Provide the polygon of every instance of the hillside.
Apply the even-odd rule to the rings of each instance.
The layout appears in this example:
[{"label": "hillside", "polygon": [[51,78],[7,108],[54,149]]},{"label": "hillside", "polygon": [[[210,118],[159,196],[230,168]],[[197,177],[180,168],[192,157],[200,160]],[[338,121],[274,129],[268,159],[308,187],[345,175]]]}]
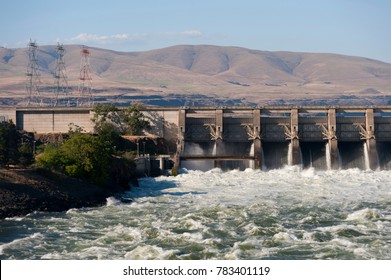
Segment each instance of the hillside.
[{"label": "hillside", "polygon": [[[90,62],[92,73],[94,94],[97,101],[127,104],[135,100],[154,105],[241,105],[270,104],[378,104],[391,103],[391,64],[364,58],[333,54],[327,54],[259,51],[236,47],[226,47],[202,45],[196,46],[184,45],[143,52],[118,52],[102,49],[90,48],[91,53]],[[0,105],[22,105],[26,96],[26,69],[28,62],[27,48],[19,49],[10,49],[0,48]],[[54,83],[52,76],[56,64],[55,46],[39,46],[38,58],[41,76],[42,95],[52,96],[52,87]],[[75,95],[79,84],[80,54],[81,46],[67,45],[64,59],[66,64],[69,85]]]}]

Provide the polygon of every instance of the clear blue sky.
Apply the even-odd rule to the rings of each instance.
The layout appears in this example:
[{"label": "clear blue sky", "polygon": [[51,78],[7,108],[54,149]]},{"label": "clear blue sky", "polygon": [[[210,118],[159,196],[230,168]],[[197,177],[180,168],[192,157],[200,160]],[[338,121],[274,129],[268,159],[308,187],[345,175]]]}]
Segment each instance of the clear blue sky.
[{"label": "clear blue sky", "polygon": [[122,51],[133,51],[148,50],[180,44],[207,44],[229,46],[238,46],[253,49],[275,51],[325,52],[361,56],[391,62],[391,0],[224,0],[136,0],[97,0],[79,1],[69,0],[64,1],[38,0],[31,1],[19,0],[2,0],[0,4],[1,11],[0,24],[0,46],[11,48],[25,47],[30,37],[40,45],[55,44],[59,41],[65,44],[80,44]]}]

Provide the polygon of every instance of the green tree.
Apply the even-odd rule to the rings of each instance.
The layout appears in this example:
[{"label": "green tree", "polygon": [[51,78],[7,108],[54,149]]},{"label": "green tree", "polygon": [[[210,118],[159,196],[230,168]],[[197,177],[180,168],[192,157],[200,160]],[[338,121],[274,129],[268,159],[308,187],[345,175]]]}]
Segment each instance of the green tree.
[{"label": "green tree", "polygon": [[122,120],[124,124],[124,134],[133,135],[141,135],[144,129],[146,129],[150,128],[150,123],[147,119],[146,121],[145,115],[141,112],[144,108],[141,104],[137,103],[136,103],[131,106],[125,109],[122,113]]},{"label": "green tree", "polygon": [[7,122],[1,122],[0,125],[0,165],[17,164],[19,155],[18,148],[19,135],[15,126],[12,121]]},{"label": "green tree", "polygon": [[105,123],[101,125],[100,130],[98,135],[98,139],[107,147],[109,148],[111,153],[114,154],[117,149],[121,149],[123,146],[123,140],[118,131],[113,124],[109,123]]},{"label": "green tree", "polygon": [[123,110],[120,110],[111,104],[97,104],[94,108],[94,116],[92,120],[94,123],[94,129],[95,133],[100,134],[103,129],[107,129],[107,124],[109,124],[121,135],[139,135],[146,129],[150,127],[150,123],[149,122],[141,111],[144,109],[142,105],[138,103],[136,103]]},{"label": "green tree", "polygon": [[119,110],[114,105],[110,104],[96,104],[93,110],[94,114],[92,120],[94,124],[94,131],[99,134],[106,124],[110,124],[120,132],[121,130],[121,115]]}]

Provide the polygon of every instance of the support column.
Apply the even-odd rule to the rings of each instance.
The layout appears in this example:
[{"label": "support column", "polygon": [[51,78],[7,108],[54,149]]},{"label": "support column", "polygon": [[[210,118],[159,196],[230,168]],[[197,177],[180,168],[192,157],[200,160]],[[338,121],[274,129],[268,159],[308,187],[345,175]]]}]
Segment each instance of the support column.
[{"label": "support column", "polygon": [[338,141],[336,135],[336,127],[337,129],[336,120],[336,110],[334,109],[328,109],[328,128],[327,126],[328,132],[328,139],[330,158],[330,168],[333,169],[339,169],[339,160]]},{"label": "support column", "polygon": [[373,109],[366,109],[366,142],[368,151],[368,155],[369,165],[370,169],[375,170],[379,167],[379,163],[377,150],[375,134],[375,128],[374,113]]},{"label": "support column", "polygon": [[262,166],[262,145],[260,137],[260,132],[261,128],[260,121],[260,109],[256,109],[258,110],[253,110],[253,126],[254,132],[253,130],[254,138],[253,142],[254,146],[254,169],[260,169]]},{"label": "support column", "polygon": [[177,148],[174,160],[174,167],[179,168],[180,166],[180,158],[184,151],[185,141],[185,134],[186,114],[186,109],[181,109],[179,110],[178,119],[178,131]]},{"label": "support column", "polygon": [[[216,134],[215,144],[216,152],[215,156],[219,156],[223,155],[224,151],[223,150],[223,142],[222,138],[223,128],[223,109],[216,109],[216,120],[215,118]],[[221,160],[218,160],[216,159],[214,164],[216,168],[221,168]]]},{"label": "support column", "polygon": [[301,164],[300,148],[300,144],[298,134],[298,109],[291,109],[291,157],[292,161],[291,164],[293,165],[297,165]]}]

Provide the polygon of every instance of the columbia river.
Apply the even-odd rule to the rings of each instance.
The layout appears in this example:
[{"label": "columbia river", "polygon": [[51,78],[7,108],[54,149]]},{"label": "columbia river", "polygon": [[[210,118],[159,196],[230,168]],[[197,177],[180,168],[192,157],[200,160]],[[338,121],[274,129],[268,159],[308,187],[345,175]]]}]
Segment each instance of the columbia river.
[{"label": "columbia river", "polygon": [[0,221],[0,259],[391,259],[391,171],[364,171],[357,169],[318,171],[312,168],[303,170],[297,167],[287,167],[280,169],[265,171],[248,169],[244,171],[235,170],[224,172],[218,168],[206,172],[184,170],[176,177],[141,178],[138,185],[125,195],[134,201],[126,204],[110,196],[104,207],[76,209],[58,213],[32,213],[26,216],[10,218]]}]

